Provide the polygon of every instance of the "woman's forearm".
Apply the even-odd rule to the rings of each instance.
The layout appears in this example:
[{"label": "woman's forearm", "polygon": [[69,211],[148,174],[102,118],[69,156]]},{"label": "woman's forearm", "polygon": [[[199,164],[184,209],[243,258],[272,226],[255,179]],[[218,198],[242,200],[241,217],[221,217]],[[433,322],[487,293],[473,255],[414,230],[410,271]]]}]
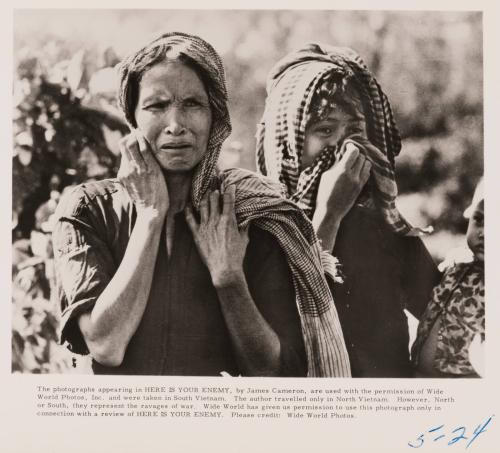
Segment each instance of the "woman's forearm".
[{"label": "woman's forearm", "polygon": [[223,314],[232,342],[239,366],[245,375],[254,376],[278,376],[280,369],[280,357],[281,349],[279,337],[263,317],[255,304],[249,291],[244,273],[242,272],[223,283],[215,285]]},{"label": "woman's forearm", "polygon": [[139,213],[123,258],[114,276],[99,297],[91,311],[80,316],[79,325],[87,345],[94,359],[101,364],[109,366],[117,366],[121,364],[127,347],[141,320],[148,300],[164,221],[164,216],[158,213]]},{"label": "woman's forearm", "polygon": [[333,214],[321,209],[317,209],[313,217],[312,222],[314,228],[318,237],[321,242],[323,250],[327,251],[331,253],[334,247],[341,220],[343,216]]}]

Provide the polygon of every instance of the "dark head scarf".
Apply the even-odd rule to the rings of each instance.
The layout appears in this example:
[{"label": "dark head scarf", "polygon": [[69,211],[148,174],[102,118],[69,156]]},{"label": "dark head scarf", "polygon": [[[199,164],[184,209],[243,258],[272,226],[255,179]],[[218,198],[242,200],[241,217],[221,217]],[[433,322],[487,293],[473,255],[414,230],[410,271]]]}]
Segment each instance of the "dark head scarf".
[{"label": "dark head scarf", "polygon": [[[361,145],[363,151],[372,164],[372,171],[369,183],[370,195],[368,202],[377,206],[388,224],[395,232],[405,235],[416,235],[422,232],[413,228],[402,216],[396,208],[397,189],[394,172],[394,161],[401,148],[400,136],[395,124],[389,101],[376,80],[358,55],[352,49],[318,44],[311,44],[286,56],[275,65],[268,76],[266,105],[264,114],[257,133],[257,166],[261,173],[285,185],[288,198],[297,203],[311,217],[314,211],[316,195],[322,173],[342,157],[346,141],[351,138]],[[351,97],[352,109],[363,117],[366,137],[361,136],[357,130],[349,130],[335,147],[328,147],[317,156],[312,164],[305,169],[301,168],[301,164],[306,128],[312,117],[321,115],[321,103],[325,101],[325,86],[332,97],[335,105],[335,96],[348,101]],[[325,111],[334,106],[327,103],[323,106]]]}]

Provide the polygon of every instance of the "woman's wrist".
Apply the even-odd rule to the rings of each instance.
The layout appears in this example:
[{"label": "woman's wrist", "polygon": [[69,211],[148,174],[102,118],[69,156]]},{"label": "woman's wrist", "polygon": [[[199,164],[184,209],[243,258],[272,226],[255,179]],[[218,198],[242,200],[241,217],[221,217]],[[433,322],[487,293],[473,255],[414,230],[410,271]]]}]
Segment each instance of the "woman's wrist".
[{"label": "woman's wrist", "polygon": [[212,282],[216,290],[223,289],[233,289],[242,286],[246,285],[246,278],[242,268],[236,270],[226,270],[218,272],[212,275]]},{"label": "woman's wrist", "polygon": [[313,226],[317,232],[320,228],[328,228],[337,229],[341,221],[345,214],[337,213],[332,210],[328,210],[326,207],[318,206],[315,211],[312,220]]},{"label": "woman's wrist", "polygon": [[136,225],[140,225],[146,228],[161,229],[164,223],[166,215],[166,211],[159,210],[154,208],[141,208],[137,210],[137,214]]},{"label": "woman's wrist", "polygon": [[321,242],[323,249],[331,253],[335,244],[335,243],[338,230],[343,216],[334,214],[325,210],[316,210],[312,220],[312,223],[318,237]]}]

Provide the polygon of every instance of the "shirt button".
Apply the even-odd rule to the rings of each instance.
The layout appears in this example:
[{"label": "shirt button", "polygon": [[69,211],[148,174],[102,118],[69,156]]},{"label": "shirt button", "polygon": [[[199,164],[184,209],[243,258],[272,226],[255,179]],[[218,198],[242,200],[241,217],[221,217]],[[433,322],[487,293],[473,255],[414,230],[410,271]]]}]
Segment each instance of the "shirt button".
[{"label": "shirt button", "polygon": [[346,308],[350,308],[350,304],[346,304]]}]

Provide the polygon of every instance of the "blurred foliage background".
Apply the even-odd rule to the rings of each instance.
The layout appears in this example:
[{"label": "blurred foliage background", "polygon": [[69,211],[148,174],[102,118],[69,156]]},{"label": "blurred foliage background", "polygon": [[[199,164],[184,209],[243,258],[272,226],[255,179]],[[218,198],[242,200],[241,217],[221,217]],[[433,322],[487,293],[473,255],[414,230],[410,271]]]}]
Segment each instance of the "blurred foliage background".
[{"label": "blurred foliage background", "polygon": [[472,198],[474,187],[483,172],[483,95],[482,17],[478,12],[275,11],[129,10],[16,10],[14,15],[13,156],[13,260],[12,265],[13,283],[13,371],[35,373],[80,371],[86,368],[56,344],[59,314],[53,292],[52,257],[50,238],[52,215],[62,192],[68,187],[86,180],[115,176],[119,163],[118,139],[128,131],[116,106],[116,65],[120,59],[160,33],[167,31],[183,31],[198,34],[214,45],[223,58],[227,74],[233,132],[224,145],[220,163],[221,167],[236,166],[254,169],[255,128],[264,108],[266,75],[274,63],[286,53],[311,40],[348,46],[357,50],[375,75],[391,101],[403,139],[403,149],[397,161],[397,175],[400,194],[399,207],[411,222],[420,226],[432,225],[435,232],[424,239],[436,261],[442,260],[448,250],[461,245],[466,226],[462,213]]}]

